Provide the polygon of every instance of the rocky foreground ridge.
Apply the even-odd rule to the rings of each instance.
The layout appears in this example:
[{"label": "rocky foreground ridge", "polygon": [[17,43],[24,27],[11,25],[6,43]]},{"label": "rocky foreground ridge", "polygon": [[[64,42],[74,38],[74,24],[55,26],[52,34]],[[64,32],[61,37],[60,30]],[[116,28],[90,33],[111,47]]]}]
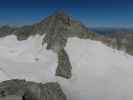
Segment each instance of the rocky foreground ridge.
[{"label": "rocky foreground ridge", "polygon": [[58,83],[54,83],[54,82],[44,84],[38,83],[22,80],[19,80],[16,79],[12,80],[8,80],[1,83],[0,84],[0,100],[1,100],[2,97],[3,99],[11,95],[15,95],[17,97],[21,97],[21,100],[67,100],[67,99],[60,86]]}]

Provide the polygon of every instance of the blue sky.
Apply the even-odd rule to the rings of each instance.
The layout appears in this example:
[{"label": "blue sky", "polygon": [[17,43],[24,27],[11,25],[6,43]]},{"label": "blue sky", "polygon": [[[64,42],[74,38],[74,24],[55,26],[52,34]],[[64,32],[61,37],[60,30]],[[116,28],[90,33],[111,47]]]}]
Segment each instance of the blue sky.
[{"label": "blue sky", "polygon": [[63,9],[69,14],[75,18],[79,20],[83,23],[90,27],[133,27],[133,0],[0,0],[0,25],[8,24],[13,25],[18,25],[31,24],[39,21],[43,19],[47,16],[53,13],[54,13],[54,11],[61,9]]}]

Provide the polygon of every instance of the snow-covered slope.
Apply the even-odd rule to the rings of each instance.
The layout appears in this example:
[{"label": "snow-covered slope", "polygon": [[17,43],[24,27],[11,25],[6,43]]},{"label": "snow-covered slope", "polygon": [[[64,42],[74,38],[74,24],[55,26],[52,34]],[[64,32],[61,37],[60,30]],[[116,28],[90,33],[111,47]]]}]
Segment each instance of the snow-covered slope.
[{"label": "snow-covered slope", "polygon": [[118,51],[110,48],[99,42],[94,41],[90,40],[83,40],[75,38],[71,38],[73,39],[69,39],[66,49],[73,67],[73,77],[69,83],[66,79],[66,81],[62,83],[66,89],[70,92],[67,94],[71,95],[69,99],[70,100],[132,100],[133,98],[133,94],[132,96],[133,90],[133,57],[128,55],[123,52]]},{"label": "snow-covered slope", "polygon": [[[57,64],[57,61],[56,54],[49,50],[45,50],[46,44],[42,47],[41,43],[43,38],[43,36],[36,35],[36,36],[31,37],[27,40],[22,41],[18,41],[14,35],[4,38],[1,38],[0,41],[0,67],[4,72],[4,73],[8,75],[9,78],[20,78],[29,80],[34,81],[49,81],[53,80],[54,76],[55,76],[55,72]],[[45,80],[42,80],[43,79]]]},{"label": "snow-covered slope", "polygon": [[118,51],[108,47],[101,43],[96,41],[79,39],[77,38],[70,38],[65,49],[67,52],[72,65],[72,74],[73,74],[72,78],[68,80],[66,79],[60,78],[55,76],[55,72],[57,65],[57,55],[53,52],[45,49],[46,45],[46,44],[42,48],[41,43],[43,37],[36,35],[38,36],[32,37],[31,37],[27,40],[19,42],[17,40],[14,36],[9,36],[5,38],[1,38],[0,41],[0,70],[1,68],[0,75],[0,80],[3,80],[3,77],[5,77],[5,81],[8,77],[9,79],[14,78],[21,78],[34,81],[40,82],[57,81],[61,84],[62,88],[67,96],[68,100],[132,100],[133,98],[133,94],[132,96],[133,90],[133,57],[128,55],[123,52]]}]

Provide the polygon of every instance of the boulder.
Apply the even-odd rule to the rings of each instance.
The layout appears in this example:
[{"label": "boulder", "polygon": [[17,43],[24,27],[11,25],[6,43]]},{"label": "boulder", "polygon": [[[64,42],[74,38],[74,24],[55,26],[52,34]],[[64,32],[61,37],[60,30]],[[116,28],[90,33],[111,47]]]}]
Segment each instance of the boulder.
[{"label": "boulder", "polygon": [[[61,86],[56,82],[52,82],[44,84],[41,83],[31,82],[23,80],[13,79],[15,80],[8,80],[0,83],[0,99],[3,98],[3,100],[8,100],[5,98],[9,98],[8,99],[13,96],[19,98],[18,100],[20,100],[20,96],[22,99],[23,100],[67,100],[67,99],[61,88]],[[4,93],[4,97],[3,95]]]},{"label": "boulder", "polygon": [[58,51],[58,66],[56,70],[56,76],[60,76],[64,78],[67,78],[68,79],[72,77],[72,67],[68,56],[65,50],[63,48],[62,51],[61,49],[59,53]]}]

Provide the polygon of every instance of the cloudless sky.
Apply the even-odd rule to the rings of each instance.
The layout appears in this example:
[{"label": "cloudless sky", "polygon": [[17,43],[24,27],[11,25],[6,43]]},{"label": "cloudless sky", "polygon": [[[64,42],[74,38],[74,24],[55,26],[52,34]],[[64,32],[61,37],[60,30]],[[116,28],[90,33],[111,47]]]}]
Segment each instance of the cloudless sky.
[{"label": "cloudless sky", "polygon": [[43,19],[47,16],[54,13],[56,11],[62,9],[75,18],[79,20],[83,23],[90,27],[133,27],[133,0],[0,0],[0,25],[8,24],[13,25],[19,25],[30,24],[35,23]]}]

